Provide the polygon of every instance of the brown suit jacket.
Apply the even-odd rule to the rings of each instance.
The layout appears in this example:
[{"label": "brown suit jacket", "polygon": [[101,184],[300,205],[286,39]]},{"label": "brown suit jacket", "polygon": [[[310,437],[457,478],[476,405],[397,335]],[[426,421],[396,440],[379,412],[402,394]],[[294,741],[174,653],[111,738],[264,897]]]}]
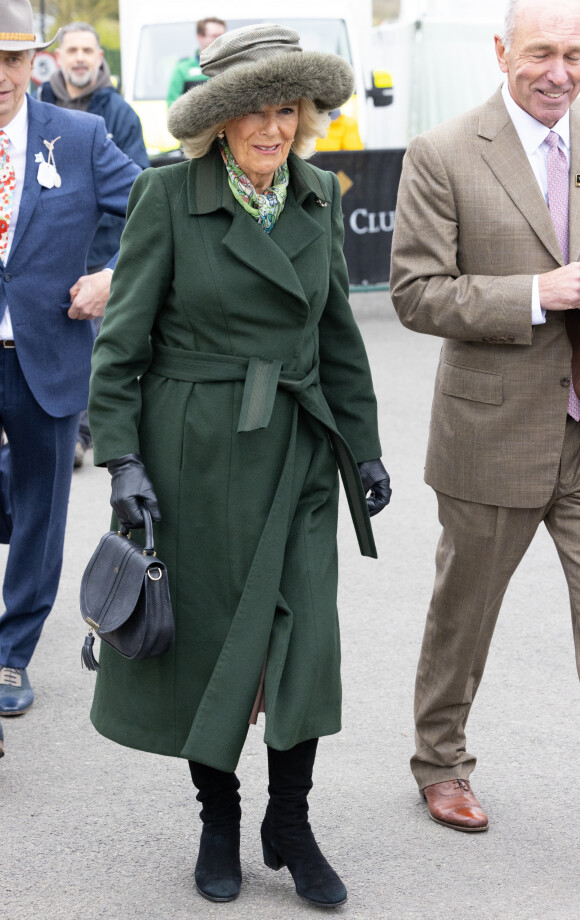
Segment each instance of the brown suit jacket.
[{"label": "brown suit jacket", "polygon": [[[512,507],[539,507],[550,498],[557,476],[567,412],[571,351],[562,312],[548,312],[546,325],[531,326],[532,275],[555,269],[564,263],[548,209],[499,91],[484,105],[411,141],[406,154],[399,191],[392,253],[391,290],[394,306],[405,327],[444,338],[435,386],[425,478],[434,489],[468,501]],[[580,109],[571,109],[570,260],[580,260],[580,190],[573,181],[580,170]]]}]

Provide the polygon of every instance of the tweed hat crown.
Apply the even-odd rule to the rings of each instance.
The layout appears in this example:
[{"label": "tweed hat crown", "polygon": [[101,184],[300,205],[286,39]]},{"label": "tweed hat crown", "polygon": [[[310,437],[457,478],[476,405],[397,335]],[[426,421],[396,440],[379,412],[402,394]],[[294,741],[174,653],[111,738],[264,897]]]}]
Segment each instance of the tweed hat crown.
[{"label": "tweed hat crown", "polygon": [[211,77],[224,72],[228,67],[250,62],[257,62],[271,58],[283,53],[302,52],[298,33],[292,29],[266,23],[242,27],[223,34],[213,41],[200,55],[200,64],[204,75]]},{"label": "tweed hat crown", "polygon": [[319,52],[304,52],[300,46],[298,33],[292,29],[271,23],[262,23],[241,28],[222,34],[201,53],[200,62],[202,70],[210,79],[186,93],[173,103],[168,114],[168,130],[179,140],[194,137],[202,131],[237,117],[261,110],[265,105],[278,105],[303,98],[311,99],[320,110],[330,111],[339,107],[351,97],[354,87],[353,71],[347,62],[337,55]]},{"label": "tweed hat crown", "polygon": [[16,51],[38,49],[43,49],[49,46],[57,39],[60,32],[47,42],[38,41],[34,31],[33,11],[29,0],[2,0],[0,7],[0,50],[7,51]]}]

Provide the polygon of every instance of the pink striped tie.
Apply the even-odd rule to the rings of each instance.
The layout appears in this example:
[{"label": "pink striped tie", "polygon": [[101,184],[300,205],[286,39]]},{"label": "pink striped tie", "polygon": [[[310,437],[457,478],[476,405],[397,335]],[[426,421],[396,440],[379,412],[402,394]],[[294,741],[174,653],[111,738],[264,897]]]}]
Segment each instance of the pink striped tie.
[{"label": "pink striped tie", "polygon": [[[569,263],[569,176],[567,160],[565,154],[558,146],[559,136],[556,132],[550,131],[546,139],[549,148],[547,158],[548,205],[565,264]],[[573,380],[571,380],[569,395],[568,412],[576,421],[580,421],[580,401],[574,388]]]}]

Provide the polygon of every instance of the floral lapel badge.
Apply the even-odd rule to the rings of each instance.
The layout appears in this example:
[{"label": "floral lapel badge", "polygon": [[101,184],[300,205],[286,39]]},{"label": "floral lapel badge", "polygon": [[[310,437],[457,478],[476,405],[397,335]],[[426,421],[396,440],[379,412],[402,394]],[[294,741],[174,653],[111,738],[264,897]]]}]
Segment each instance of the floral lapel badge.
[{"label": "floral lapel badge", "polygon": [[44,140],[43,142],[48,150],[48,158],[46,162],[42,152],[35,154],[35,162],[39,164],[37,175],[37,180],[40,185],[48,189],[55,187],[60,188],[62,180],[56,168],[54,156],[54,145],[60,138],[60,136],[51,141]]}]

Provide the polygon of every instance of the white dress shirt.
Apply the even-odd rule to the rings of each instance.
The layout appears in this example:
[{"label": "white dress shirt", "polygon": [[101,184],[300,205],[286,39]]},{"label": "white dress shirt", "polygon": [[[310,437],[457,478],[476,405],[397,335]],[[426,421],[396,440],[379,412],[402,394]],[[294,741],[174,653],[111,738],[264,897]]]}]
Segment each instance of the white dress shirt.
[{"label": "white dress shirt", "polygon": [[[24,183],[27,146],[28,119],[27,100],[25,95],[23,104],[16,115],[9,124],[2,128],[9,140],[8,152],[15,174],[16,184],[13,199],[12,214],[9,227],[6,254],[7,263],[13,239],[17,221]],[[8,304],[0,324],[0,340],[14,339]]]},{"label": "white dress shirt", "polygon": [[[569,168],[570,160],[570,126],[569,111],[550,129],[535,119],[521,108],[512,98],[506,81],[502,88],[502,94],[506,107],[546,202],[548,205],[547,163],[546,159],[549,148],[546,142],[547,135],[552,131],[559,135],[559,148],[564,152]],[[532,299],[532,324],[536,325],[546,322],[545,313],[540,304],[538,275],[533,280]]]}]

